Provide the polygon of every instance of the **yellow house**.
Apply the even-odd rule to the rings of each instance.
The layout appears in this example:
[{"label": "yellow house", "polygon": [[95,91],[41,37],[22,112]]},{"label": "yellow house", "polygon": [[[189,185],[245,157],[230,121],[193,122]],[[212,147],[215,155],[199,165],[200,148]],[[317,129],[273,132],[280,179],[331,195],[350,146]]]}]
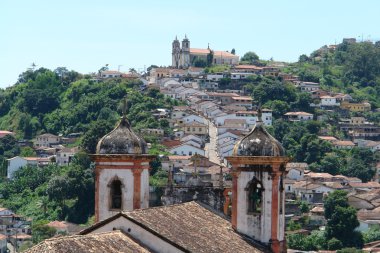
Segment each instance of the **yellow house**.
[{"label": "yellow house", "polygon": [[208,133],[208,126],[199,122],[193,121],[194,122],[187,123],[183,125],[182,130],[183,130],[185,134],[205,135],[209,134]]},{"label": "yellow house", "polygon": [[343,109],[350,110],[348,111],[355,112],[364,112],[369,111],[371,110],[371,106],[368,102],[356,103],[349,103],[346,101],[342,101],[341,106],[339,106]]}]

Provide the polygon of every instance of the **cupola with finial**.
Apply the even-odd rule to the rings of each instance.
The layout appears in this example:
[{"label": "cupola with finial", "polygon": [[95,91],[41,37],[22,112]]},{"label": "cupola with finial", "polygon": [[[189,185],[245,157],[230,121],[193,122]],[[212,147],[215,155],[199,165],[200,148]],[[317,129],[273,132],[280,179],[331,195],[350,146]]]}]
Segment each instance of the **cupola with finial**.
[{"label": "cupola with finial", "polygon": [[109,133],[102,137],[98,143],[96,150],[97,154],[147,154],[147,145],[143,138],[139,137],[131,128],[130,124],[126,117],[126,101],[124,98],[123,103],[123,115],[119,123],[116,128]]}]

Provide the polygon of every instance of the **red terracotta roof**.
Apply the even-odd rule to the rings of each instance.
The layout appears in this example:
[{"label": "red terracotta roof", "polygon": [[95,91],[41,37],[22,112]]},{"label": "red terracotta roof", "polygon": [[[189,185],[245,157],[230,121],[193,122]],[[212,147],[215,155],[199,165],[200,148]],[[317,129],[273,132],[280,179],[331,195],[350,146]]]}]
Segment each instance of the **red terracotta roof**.
[{"label": "red terracotta roof", "polygon": [[54,221],[53,221],[47,224],[47,226],[53,227],[56,228],[60,228],[60,229],[64,228],[68,228],[68,224],[67,226],[66,222],[62,221],[56,221],[58,220]]},{"label": "red terracotta roof", "polygon": [[[190,48],[190,53],[193,54],[197,54],[206,55],[210,53],[210,49],[204,49],[194,48]],[[237,56],[225,51],[215,51],[214,49],[213,54],[214,52],[214,57],[220,56],[225,57],[239,57]]]},{"label": "red terracotta roof", "polygon": [[355,146],[355,144],[351,141],[343,141],[337,140],[339,141],[334,142],[334,145],[339,146]]},{"label": "red terracotta roof", "polygon": [[181,144],[182,142],[179,140],[170,140],[166,141],[163,141],[161,144],[169,148],[177,146]]},{"label": "red terracotta roof", "polygon": [[248,69],[261,70],[264,68],[253,65],[238,65],[234,67],[236,68],[234,69]]},{"label": "red terracotta roof", "polygon": [[191,158],[191,156],[186,156],[172,155],[173,156],[168,156],[169,160],[190,160]]}]

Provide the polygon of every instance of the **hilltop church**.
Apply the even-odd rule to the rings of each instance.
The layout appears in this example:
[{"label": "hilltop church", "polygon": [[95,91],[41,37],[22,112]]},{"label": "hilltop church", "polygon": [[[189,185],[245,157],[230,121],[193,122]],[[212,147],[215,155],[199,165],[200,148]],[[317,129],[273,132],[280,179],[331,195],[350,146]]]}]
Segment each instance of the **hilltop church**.
[{"label": "hilltop church", "polygon": [[95,166],[95,210],[96,224],[75,235],[48,239],[27,250],[28,253],[59,252],[163,252],[168,253],[189,252],[226,253],[267,252],[282,253],[286,252],[285,232],[284,187],[285,165],[289,161],[281,144],[266,131],[260,115],[255,127],[244,137],[235,144],[232,156],[226,158],[232,166],[232,217],[229,218],[199,202],[195,201],[179,204],[149,208],[149,162],[156,157],[147,154],[147,143],[133,131],[129,122],[124,114],[118,126],[99,141],[96,154],[92,155]]},{"label": "hilltop church", "polygon": [[185,37],[182,41],[182,49],[180,42],[176,37],[172,44],[172,67],[177,68],[187,68],[194,65],[195,59],[201,59],[207,62],[209,56],[209,60],[215,65],[221,65],[225,64],[230,65],[238,65],[239,61],[239,56],[233,54],[227,51],[219,51],[210,49],[209,47],[206,49],[190,48],[190,41],[185,34]]}]

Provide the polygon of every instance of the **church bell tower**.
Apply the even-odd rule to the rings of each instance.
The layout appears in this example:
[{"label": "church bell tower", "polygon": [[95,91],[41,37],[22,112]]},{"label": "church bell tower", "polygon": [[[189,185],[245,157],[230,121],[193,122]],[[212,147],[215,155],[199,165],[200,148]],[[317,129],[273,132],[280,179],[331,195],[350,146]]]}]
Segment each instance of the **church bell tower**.
[{"label": "church bell tower", "polygon": [[284,149],[280,143],[265,130],[260,114],[257,123],[250,133],[237,142],[234,148],[232,156],[227,157],[228,162],[232,165],[233,186],[232,187],[232,226],[238,232],[246,235],[266,245],[271,248],[272,252],[278,253],[286,252],[284,199],[285,193],[283,183],[285,172],[285,166],[289,159],[285,155]]},{"label": "church bell tower", "polygon": [[177,68],[179,68],[180,64],[181,56],[181,52],[180,43],[176,36],[175,40],[172,43],[172,67]]},{"label": "church bell tower", "polygon": [[92,159],[95,163],[95,222],[99,222],[120,212],[149,207],[149,173],[150,167],[149,163],[156,157],[147,154],[147,145],[145,141],[134,133],[125,115],[124,109],[124,115],[116,128],[109,133],[102,137],[97,146],[96,154],[92,155]]},{"label": "church bell tower", "polygon": [[190,42],[186,35],[182,42],[182,50],[181,65],[183,68],[187,68],[190,67],[191,63],[190,62]]}]

